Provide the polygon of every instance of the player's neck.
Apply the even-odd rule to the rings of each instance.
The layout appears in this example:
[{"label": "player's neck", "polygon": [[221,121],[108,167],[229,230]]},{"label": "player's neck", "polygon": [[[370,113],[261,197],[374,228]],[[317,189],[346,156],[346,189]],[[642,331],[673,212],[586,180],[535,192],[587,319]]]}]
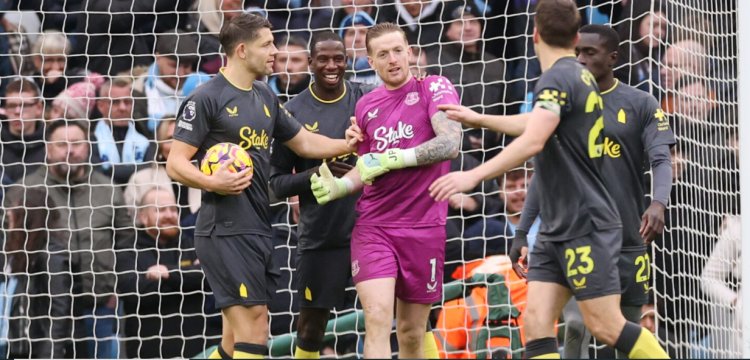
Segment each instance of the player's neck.
[{"label": "player's neck", "polygon": [[333,101],[341,98],[345,91],[345,86],[342,80],[335,88],[331,89],[320,86],[316,80],[311,85],[310,89],[313,94],[315,98],[325,101]]},{"label": "player's neck", "polygon": [[397,84],[395,83],[388,83],[384,82],[384,85],[387,90],[397,90],[399,89],[408,83],[413,78],[413,74],[412,76],[410,72],[406,78],[403,82]]},{"label": "player's neck", "polygon": [[536,47],[537,49],[537,53],[541,67],[542,72],[549,70],[560,58],[571,56],[575,56],[575,53],[573,49],[569,49],[549,46],[543,43],[539,43]]},{"label": "player's neck", "polygon": [[221,69],[221,72],[226,79],[233,85],[238,88],[243,90],[247,90],[251,89],[254,81],[258,78],[257,74],[252,73],[228,60],[227,66]]},{"label": "player's neck", "polygon": [[597,81],[598,85],[599,88],[601,92],[606,92],[610,90],[616,85],[616,81],[612,72],[610,72],[601,79]]}]

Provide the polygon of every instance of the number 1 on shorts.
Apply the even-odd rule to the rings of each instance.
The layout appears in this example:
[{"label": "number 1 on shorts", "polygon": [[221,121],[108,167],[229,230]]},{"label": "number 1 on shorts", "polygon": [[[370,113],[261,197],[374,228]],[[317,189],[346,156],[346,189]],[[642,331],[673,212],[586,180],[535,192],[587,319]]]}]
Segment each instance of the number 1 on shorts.
[{"label": "number 1 on shorts", "polygon": [[431,279],[430,281],[431,283],[436,281],[436,258],[432,258],[428,261],[430,262],[431,270]]}]

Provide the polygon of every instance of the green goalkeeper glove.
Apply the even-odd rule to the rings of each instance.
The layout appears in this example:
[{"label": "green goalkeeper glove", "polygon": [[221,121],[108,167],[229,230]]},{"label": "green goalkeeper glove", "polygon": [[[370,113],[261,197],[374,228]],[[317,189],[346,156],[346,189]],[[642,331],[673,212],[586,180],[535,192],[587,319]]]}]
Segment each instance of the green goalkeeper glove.
[{"label": "green goalkeeper glove", "polygon": [[395,148],[396,149],[389,149],[383,153],[368,153],[358,159],[356,166],[360,174],[363,183],[370,185],[374,179],[392,170],[400,169],[417,165],[416,156],[414,149],[408,149],[404,150]]},{"label": "green goalkeeper glove", "polygon": [[343,197],[349,194],[353,186],[350,180],[344,178],[344,179],[334,177],[326,163],[323,163],[319,168],[320,177],[318,174],[313,174],[310,179],[312,192],[319,204],[323,205],[329,202]]}]

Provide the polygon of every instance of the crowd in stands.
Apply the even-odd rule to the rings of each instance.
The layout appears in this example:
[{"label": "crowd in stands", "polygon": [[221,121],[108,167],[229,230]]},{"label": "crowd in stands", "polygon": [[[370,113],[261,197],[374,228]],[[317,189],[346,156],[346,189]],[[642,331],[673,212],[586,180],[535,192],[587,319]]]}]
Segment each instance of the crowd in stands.
[{"label": "crowd in stands", "polygon": [[[534,82],[541,73],[531,42],[534,0],[140,0],[129,1],[33,0],[0,0],[0,173],[3,191],[3,226],[0,289],[0,356],[72,358],[189,357],[218,342],[222,324],[193,248],[192,232],[200,206],[200,192],[170,180],[165,167],[180,102],[220,70],[224,60],[217,35],[223,21],[243,11],[259,13],[271,20],[279,52],[268,84],[285,102],[309,86],[308,45],[312,32],[328,29],[342,35],[348,56],[347,73],[351,80],[376,84],[380,81],[368,63],[364,37],[368,26],[387,21],[401,25],[413,46],[413,72],[419,76],[438,73],[453,81],[464,105],[488,114],[512,114],[529,111]],[[739,356],[739,280],[739,221],[736,86],[736,43],[731,1],[578,0],[585,23],[614,23],[621,37],[619,80],[647,91],[659,99],[679,142],[673,149],[674,186],[664,235],[655,241],[653,308],[660,320],[657,331],[673,356]],[[480,184],[472,193],[452,196],[447,227],[446,281],[470,279],[481,265],[506,278],[512,301],[521,312],[525,295],[523,281],[512,276],[506,260],[533,172],[531,163],[495,180]],[[272,199],[277,264],[281,271],[280,289],[270,307],[272,335],[294,332],[296,220],[299,212],[295,199]],[[465,129],[461,156],[452,162],[451,170],[469,170],[503,149],[513,138],[485,130]],[[436,309],[432,325],[444,338],[452,331],[468,331],[466,322]],[[469,356],[467,334],[449,339],[443,350]],[[357,338],[330,344],[329,352],[356,352]],[[490,295],[472,292],[451,307],[463,308]],[[696,12],[676,11],[677,3],[691,3]],[[356,306],[353,289],[348,309]]]}]

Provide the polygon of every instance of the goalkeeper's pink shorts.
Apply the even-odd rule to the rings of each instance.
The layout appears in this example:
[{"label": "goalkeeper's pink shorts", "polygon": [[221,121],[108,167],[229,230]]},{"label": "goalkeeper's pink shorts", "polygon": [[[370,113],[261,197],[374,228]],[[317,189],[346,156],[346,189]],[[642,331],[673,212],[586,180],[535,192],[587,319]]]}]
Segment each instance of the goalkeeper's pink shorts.
[{"label": "goalkeeper's pink shorts", "polygon": [[446,233],[444,226],[416,228],[401,228],[379,227],[363,225],[355,225],[352,235],[351,246],[352,274],[355,284],[374,279],[389,278],[396,278],[395,294],[397,298],[410,303],[430,304],[441,299],[442,293]]}]

